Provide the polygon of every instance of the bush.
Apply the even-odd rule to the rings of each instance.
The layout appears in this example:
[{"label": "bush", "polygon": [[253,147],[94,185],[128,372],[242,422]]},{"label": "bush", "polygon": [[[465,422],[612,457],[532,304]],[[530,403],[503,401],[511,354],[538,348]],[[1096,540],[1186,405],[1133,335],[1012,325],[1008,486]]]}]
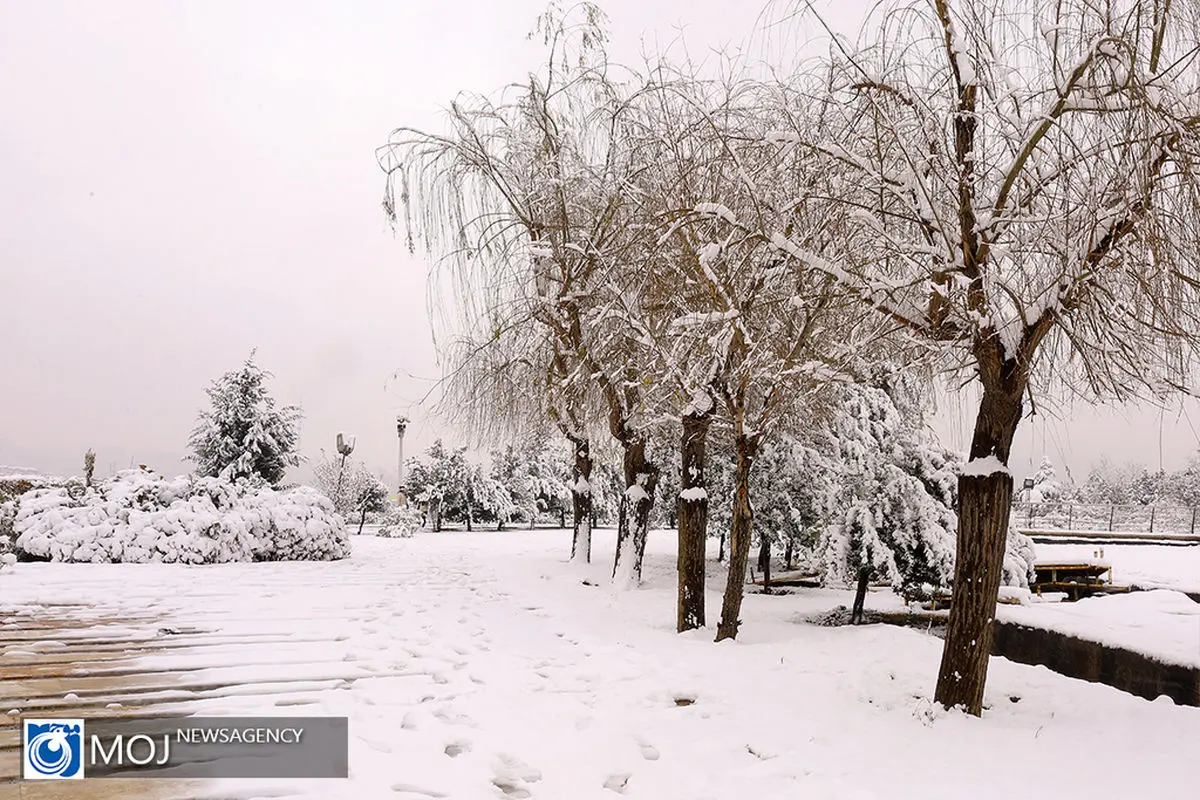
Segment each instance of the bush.
[{"label": "bush", "polygon": [[384,515],[377,535],[382,537],[401,538],[406,538],[411,536],[422,527],[423,517],[419,512],[410,507],[391,507]]},{"label": "bush", "polygon": [[29,491],[36,489],[60,487],[65,485],[66,479],[60,477],[34,474],[8,474],[0,476],[0,503],[12,501]]},{"label": "bush", "polygon": [[12,538],[14,535],[14,525],[16,514],[16,501],[7,501],[5,502],[0,502],[0,553],[10,552],[12,548]]},{"label": "bush", "polygon": [[240,561],[333,560],[348,555],[347,530],[328,499],[306,487],[279,491],[254,480],[233,482],[217,478],[165,478],[147,470],[127,470],[82,492],[73,487],[31,490],[21,498],[14,523],[17,555],[32,560],[105,563],[175,562],[197,564]]},{"label": "bush", "polygon": [[1034,543],[1029,537],[1017,531],[1014,527],[1010,527],[1006,543],[1006,550],[1003,567],[1002,586],[1013,587],[1028,589],[1031,582],[1037,577],[1034,569],[1035,557]]}]

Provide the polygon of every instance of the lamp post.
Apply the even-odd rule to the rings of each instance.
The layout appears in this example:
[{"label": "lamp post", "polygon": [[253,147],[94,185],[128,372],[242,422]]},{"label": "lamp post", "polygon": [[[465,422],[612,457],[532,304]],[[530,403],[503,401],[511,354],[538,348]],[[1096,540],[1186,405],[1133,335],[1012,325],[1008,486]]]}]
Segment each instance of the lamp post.
[{"label": "lamp post", "polygon": [[396,421],[399,444],[398,453],[398,506],[407,506],[404,484],[404,438],[406,429],[408,422],[408,418],[402,415],[398,415]]}]

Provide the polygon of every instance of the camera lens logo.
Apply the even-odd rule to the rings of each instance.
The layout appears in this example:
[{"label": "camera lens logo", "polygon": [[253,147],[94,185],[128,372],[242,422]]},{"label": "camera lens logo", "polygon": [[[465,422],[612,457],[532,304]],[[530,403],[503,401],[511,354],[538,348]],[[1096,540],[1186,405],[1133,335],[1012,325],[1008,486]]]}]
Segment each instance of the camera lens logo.
[{"label": "camera lens logo", "polygon": [[23,723],[24,737],[23,760],[23,778],[28,779],[83,779],[83,735],[84,723],[82,719],[25,719]]}]

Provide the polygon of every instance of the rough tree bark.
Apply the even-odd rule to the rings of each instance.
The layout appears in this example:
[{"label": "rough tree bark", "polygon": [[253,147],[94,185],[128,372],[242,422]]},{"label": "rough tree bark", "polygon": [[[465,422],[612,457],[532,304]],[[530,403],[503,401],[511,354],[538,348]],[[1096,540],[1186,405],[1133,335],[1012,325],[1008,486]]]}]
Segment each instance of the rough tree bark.
[{"label": "rough tree bark", "polygon": [[646,458],[646,440],[640,436],[633,436],[624,442],[623,470],[626,488],[620,502],[618,537],[613,574],[615,582],[633,586],[640,583],[642,564],[648,531],[649,518],[658,479],[658,471]]},{"label": "rough tree bark", "polygon": [[718,563],[725,561],[727,531],[722,528],[719,538],[719,542]]},{"label": "rough tree bark", "polygon": [[[978,464],[973,470],[970,462],[959,480],[959,516],[952,606],[934,699],[947,708],[961,706],[970,714],[980,716],[993,636],[993,623],[1003,566],[1014,480],[1007,467],[1012,442],[1022,414],[1022,396],[1027,384],[1027,372],[1014,360],[1004,360],[992,351],[979,355],[980,375],[984,389],[971,444],[969,461]],[[995,470],[988,466],[987,458],[995,457]]]},{"label": "rough tree bark", "polygon": [[716,642],[736,637],[740,623],[739,616],[742,602],[753,527],[753,512],[750,501],[749,478],[751,469],[757,450],[757,438],[740,433],[735,439],[737,457],[735,480],[735,492],[730,537],[729,568],[722,606],[722,612],[716,638]]},{"label": "rough tree bark", "polygon": [[573,532],[571,562],[590,563],[592,520],[593,513],[591,485],[590,480],[592,469],[589,440],[585,438],[572,438],[574,453],[572,495],[573,519]]},{"label": "rough tree bark", "polygon": [[677,559],[678,582],[677,627],[678,633],[705,626],[705,561],[708,501],[705,476],[706,441],[712,418],[710,411],[684,414],[682,418],[681,463],[681,492],[677,505],[678,554]]},{"label": "rough tree bark", "polygon": [[863,619],[865,600],[869,582],[869,577],[870,573],[868,568],[864,566],[859,568],[857,578],[857,583],[851,618],[851,624],[858,625],[862,623]]}]

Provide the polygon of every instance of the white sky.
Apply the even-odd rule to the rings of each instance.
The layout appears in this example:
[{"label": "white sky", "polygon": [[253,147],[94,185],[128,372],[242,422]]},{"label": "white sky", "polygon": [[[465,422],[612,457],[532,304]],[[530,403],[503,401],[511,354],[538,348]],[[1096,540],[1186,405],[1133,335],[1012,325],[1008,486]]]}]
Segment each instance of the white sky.
[{"label": "white sky", "polygon": [[[313,456],[342,430],[358,435],[358,456],[394,480],[397,411],[412,416],[406,451],[415,454],[442,432],[417,404],[437,372],[426,316],[425,263],[409,256],[379,210],[383,184],[373,153],[396,125],[437,126],[437,113],[459,90],[490,91],[535,69],[543,51],[525,38],[544,0],[429,2],[175,2],[111,0],[101,3],[0,0],[0,325],[6,346],[0,365],[0,463],[58,472],[78,471],[84,449],[95,448],[100,473],[142,462],[168,473],[188,469],[180,460],[209,382],[257,349],[279,400],[304,406],[303,451]],[[634,60],[642,44],[672,42],[682,24],[691,53],[744,40],[756,23],[761,5],[720,0],[623,0],[600,3],[610,16],[616,60]],[[1082,472],[1102,453],[1158,465],[1158,415],[1075,414],[1073,423],[1025,425],[1019,434],[1015,468],[1046,454]],[[1198,440],[1187,420],[1166,417],[1163,465],[1177,468],[1196,450]],[[865,0],[824,4],[835,21],[856,25]],[[967,410],[949,408],[940,426],[955,438],[969,428]],[[1192,405],[1189,417],[1200,427],[1200,410]]]}]

